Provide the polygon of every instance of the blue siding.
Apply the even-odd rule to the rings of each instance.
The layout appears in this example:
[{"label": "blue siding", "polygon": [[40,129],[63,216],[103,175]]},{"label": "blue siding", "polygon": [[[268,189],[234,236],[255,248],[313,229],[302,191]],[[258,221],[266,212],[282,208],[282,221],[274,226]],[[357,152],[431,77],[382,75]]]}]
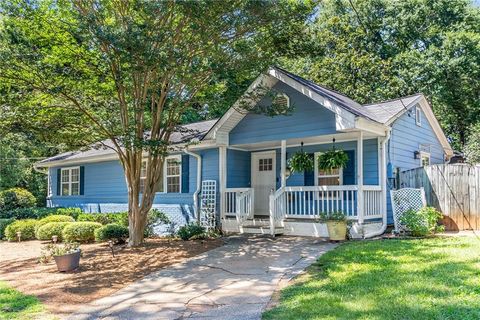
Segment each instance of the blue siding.
[{"label": "blue siding", "polygon": [[[293,115],[281,115],[272,117],[256,114],[248,114],[240,122],[230,133],[229,138],[231,144],[241,144],[304,137],[335,133],[336,129],[335,124],[335,117],[334,113],[321,106],[321,105],[292,88],[287,85],[280,82],[273,86],[275,90],[286,93],[290,98],[291,103],[295,108]],[[269,98],[263,98],[258,105],[269,105]]]},{"label": "blue siding", "polygon": [[[419,159],[414,159],[414,152],[420,150],[420,144],[429,144],[430,148],[431,164],[437,164],[444,163],[445,154],[442,146],[422,110],[421,113],[422,120],[420,126],[416,125],[415,113],[413,108],[410,115],[406,112],[392,124],[392,128],[391,137],[388,146],[387,163],[391,164],[393,168],[398,168],[403,171],[419,167],[421,166]],[[388,223],[393,223],[393,219],[390,194],[387,195],[387,211]],[[389,191],[394,187],[390,184],[387,184]]]},{"label": "blue siding", "polygon": [[249,152],[229,149],[227,151],[227,188],[251,187],[251,153]]}]

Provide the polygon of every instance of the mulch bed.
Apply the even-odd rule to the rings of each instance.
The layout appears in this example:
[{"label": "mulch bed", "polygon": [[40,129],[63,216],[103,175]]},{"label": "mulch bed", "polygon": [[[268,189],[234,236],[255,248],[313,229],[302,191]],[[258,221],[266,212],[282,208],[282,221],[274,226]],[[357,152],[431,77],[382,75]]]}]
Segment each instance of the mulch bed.
[{"label": "mulch bed", "polygon": [[[35,295],[44,303],[49,311],[56,314],[71,313],[84,304],[109,295],[135,281],[157,270],[182,261],[222,245],[223,239],[186,241],[171,239],[148,239],[143,246],[135,248],[129,248],[124,245],[115,247],[115,257],[113,257],[110,248],[105,244],[92,244],[82,245],[82,256],[79,268],[73,272],[65,273],[58,272],[54,262],[44,265],[38,263],[38,258],[23,259],[0,261],[0,279],[5,280],[12,286],[24,293]],[[24,246],[29,246],[27,241]]]}]

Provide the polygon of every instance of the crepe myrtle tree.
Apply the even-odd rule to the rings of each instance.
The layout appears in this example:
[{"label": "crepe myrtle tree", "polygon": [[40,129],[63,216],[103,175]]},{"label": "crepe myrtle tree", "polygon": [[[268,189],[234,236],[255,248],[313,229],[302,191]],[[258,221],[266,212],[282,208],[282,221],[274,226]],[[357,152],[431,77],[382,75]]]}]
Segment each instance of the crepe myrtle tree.
[{"label": "crepe myrtle tree", "polygon": [[[265,1],[234,0],[230,1],[167,1],[145,0],[35,0],[30,1],[14,0],[0,3],[2,15],[0,30],[0,80],[15,96],[3,108],[33,108],[39,117],[52,112],[78,113],[77,124],[82,124],[85,140],[102,141],[101,145],[115,150],[123,167],[128,188],[129,246],[142,244],[147,215],[152,206],[157,187],[162,178],[164,159],[172,147],[170,140],[172,133],[178,131],[182,116],[193,105],[203,105],[198,93],[212,85],[211,79],[220,73],[240,71],[274,61],[276,42],[290,32],[294,35],[302,27],[314,4],[309,2]],[[144,187],[141,191],[142,160],[147,160]],[[248,109],[257,98],[248,97],[240,107]],[[272,114],[273,104],[266,113]],[[258,90],[262,95],[266,90]]]}]

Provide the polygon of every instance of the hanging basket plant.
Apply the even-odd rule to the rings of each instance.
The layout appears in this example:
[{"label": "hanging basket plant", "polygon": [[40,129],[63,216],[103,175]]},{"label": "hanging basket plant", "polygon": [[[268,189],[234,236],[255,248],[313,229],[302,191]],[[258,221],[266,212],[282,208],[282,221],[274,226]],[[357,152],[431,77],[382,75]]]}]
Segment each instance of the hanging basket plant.
[{"label": "hanging basket plant", "polygon": [[304,172],[309,172],[313,171],[314,167],[314,161],[313,157],[302,150],[297,152],[289,159],[288,164],[289,167],[292,173],[299,172],[297,173]]},{"label": "hanging basket plant", "polygon": [[333,169],[337,169],[344,168],[347,164],[349,159],[347,153],[342,150],[338,150],[334,148],[333,149],[325,152],[318,157],[318,168],[321,170],[330,171]]}]

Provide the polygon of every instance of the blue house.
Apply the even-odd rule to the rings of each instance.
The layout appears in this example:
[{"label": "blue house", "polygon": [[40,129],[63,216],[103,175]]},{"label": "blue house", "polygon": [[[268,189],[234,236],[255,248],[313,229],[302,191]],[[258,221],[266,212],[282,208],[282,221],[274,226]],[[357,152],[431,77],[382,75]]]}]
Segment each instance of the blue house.
[{"label": "blue house", "polygon": [[[211,197],[218,224],[225,232],[279,234],[327,237],[326,226],[317,219],[321,212],[343,211],[353,223],[353,233],[358,236],[369,237],[381,234],[392,220],[389,199],[389,189],[399,187],[395,177],[398,172],[429,164],[442,163],[452,156],[453,152],[425,97],[419,94],[374,104],[362,105],[339,93],[275,67],[256,79],[241,98],[219,119],[193,123],[185,126],[188,132],[194,131],[198,144],[185,143],[193,137],[182,132],[175,133],[171,140],[179,149],[166,159],[164,179],[156,195],[154,207],[164,211],[178,226],[200,218],[203,213],[201,198]],[[123,170],[114,150],[93,148],[87,151],[69,152],[39,162],[35,166],[48,168],[49,183],[48,206],[78,207],[87,212],[125,211],[127,207],[127,191]],[[319,154],[333,147],[346,150],[349,160],[345,168],[326,173],[316,169],[312,172],[290,173],[287,160],[300,149],[313,155],[316,163]],[[240,106],[246,103],[260,107],[270,105],[272,98],[268,95],[254,99],[251,93],[266,87],[276,91],[276,103],[291,104],[294,109],[293,113],[271,116],[242,112]],[[201,185],[211,188],[207,192]]]}]

